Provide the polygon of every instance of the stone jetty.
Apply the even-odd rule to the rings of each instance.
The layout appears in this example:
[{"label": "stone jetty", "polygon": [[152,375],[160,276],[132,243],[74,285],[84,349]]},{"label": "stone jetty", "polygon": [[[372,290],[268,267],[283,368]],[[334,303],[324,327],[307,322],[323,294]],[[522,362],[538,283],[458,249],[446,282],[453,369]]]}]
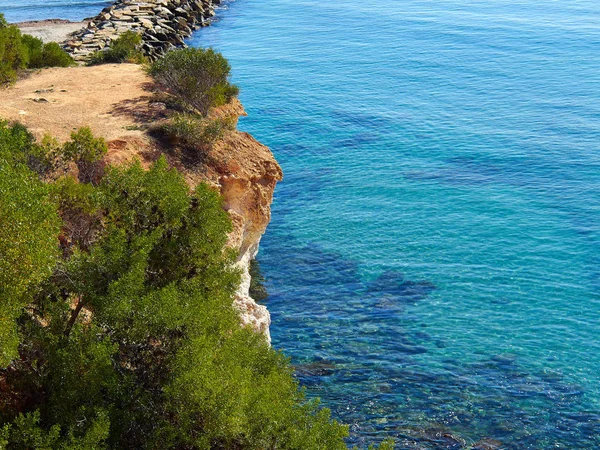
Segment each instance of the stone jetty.
[{"label": "stone jetty", "polygon": [[115,39],[123,33],[130,30],[138,33],[142,36],[143,50],[152,61],[171,49],[185,46],[184,39],[190,36],[194,30],[209,24],[215,8],[222,1],[218,0],[118,0],[112,5],[107,7],[97,16],[90,20],[87,27],[73,34],[70,39],[63,44],[63,48],[77,61],[86,61],[90,55],[105,48]]}]

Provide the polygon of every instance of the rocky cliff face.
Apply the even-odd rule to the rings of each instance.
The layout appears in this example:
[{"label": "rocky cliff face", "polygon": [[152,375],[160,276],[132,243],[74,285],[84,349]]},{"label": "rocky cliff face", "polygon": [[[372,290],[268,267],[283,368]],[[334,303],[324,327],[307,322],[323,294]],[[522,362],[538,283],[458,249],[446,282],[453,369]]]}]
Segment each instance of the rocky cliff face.
[{"label": "rocky cliff face", "polygon": [[[167,152],[167,158],[171,164],[179,169],[191,186],[205,182],[217,189],[223,197],[225,209],[231,217],[233,229],[229,236],[229,245],[238,251],[237,266],[242,270],[242,281],[236,295],[235,303],[239,310],[242,323],[251,326],[257,331],[265,334],[270,341],[269,327],[270,323],[270,314],[265,306],[257,304],[249,295],[250,283],[250,263],[256,256],[261,238],[270,222],[271,214],[271,205],[276,184],[283,178],[282,171],[268,147],[260,143],[249,134],[236,129],[226,133],[224,137],[215,143],[199,164],[193,165],[186,164],[180,154]],[[138,138],[118,138],[109,142],[109,161],[115,163],[137,157],[149,164],[162,154],[161,150],[141,143]],[[220,116],[236,119],[246,114],[240,102],[235,98],[231,103],[211,112],[211,117]]]},{"label": "rocky cliff face", "polygon": [[[230,215],[233,225],[233,231],[230,235],[230,245],[239,251],[238,265],[242,270],[242,282],[236,295],[236,306],[240,309],[242,323],[250,325],[270,338],[269,332],[270,316],[266,307],[255,302],[249,295],[250,283],[250,263],[256,256],[261,238],[271,218],[271,204],[276,183],[282,179],[282,171],[268,148],[257,141],[248,133],[234,131],[229,133],[221,140],[215,144],[205,159],[201,170],[192,172],[184,171],[195,182],[198,178],[218,188],[224,200],[224,207]],[[246,113],[237,98],[232,103],[212,112],[212,116],[222,116],[238,118]]]}]

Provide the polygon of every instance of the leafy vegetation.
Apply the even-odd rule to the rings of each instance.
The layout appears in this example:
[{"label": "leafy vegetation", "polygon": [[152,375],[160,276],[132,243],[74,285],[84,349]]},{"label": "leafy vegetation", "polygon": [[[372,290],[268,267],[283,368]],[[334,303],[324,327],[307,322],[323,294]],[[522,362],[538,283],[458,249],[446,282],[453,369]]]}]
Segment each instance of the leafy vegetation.
[{"label": "leafy vegetation", "polygon": [[108,48],[97,52],[92,55],[89,64],[92,65],[110,63],[133,63],[140,64],[146,62],[146,58],[141,50],[142,38],[139,34],[133,31],[126,31],[116,39],[112,41]]},{"label": "leafy vegetation", "polygon": [[219,140],[223,138],[228,131],[235,128],[235,117],[211,117],[208,113],[210,108],[222,106],[230,101],[238,92],[238,88],[229,82],[230,66],[224,57],[211,49],[193,49],[173,50],[149,67],[149,72],[164,90],[157,95],[157,99],[168,107],[171,112],[169,119],[153,127],[153,132],[167,139],[171,145],[186,151],[186,156],[194,158],[201,157]]},{"label": "leafy vegetation", "polygon": [[[16,320],[22,313],[24,307],[32,301],[33,289],[42,280],[49,275],[58,255],[57,237],[59,230],[59,221],[56,207],[50,200],[48,187],[41,182],[37,178],[25,165],[25,155],[33,146],[32,136],[21,126],[9,126],[5,123],[0,123],[0,210],[0,289],[0,341],[2,345],[0,349],[0,365],[5,366],[16,356],[19,341]],[[14,149],[20,149],[21,153],[15,153]]]},{"label": "leafy vegetation", "polygon": [[239,88],[229,82],[231,68],[227,60],[219,53],[211,49],[193,48],[188,48],[169,52],[150,66],[149,73],[168,92],[178,97],[193,111],[203,116],[207,115],[210,108],[225,104],[238,94]]},{"label": "leafy vegetation", "polygon": [[84,183],[97,182],[102,176],[104,167],[102,159],[109,149],[104,139],[94,137],[89,127],[84,127],[71,134],[71,141],[66,143],[63,148],[64,157],[75,162],[79,171],[79,180]]},{"label": "leafy vegetation", "polygon": [[66,67],[74,64],[73,59],[55,43],[49,43],[45,44],[40,40],[28,35],[22,35],[19,29],[15,26],[9,25],[2,14],[0,12],[0,85],[4,85],[12,83],[16,80],[20,71],[28,68],[59,67]]},{"label": "leafy vegetation", "polygon": [[231,225],[217,194],[202,183],[191,191],[180,175],[162,157],[147,171],[138,162],[122,167],[108,167],[100,180],[85,184],[67,176],[45,185],[30,168],[49,168],[68,161],[97,160],[104,152],[104,144],[85,129],[74,133],[71,141],[62,147],[48,137],[38,145],[21,125],[0,125],[0,217],[3,233],[0,237],[0,329],[2,356],[0,374],[0,448],[17,449],[343,449],[347,428],[331,420],[328,411],[307,400],[294,379],[287,358],[270,348],[264,337],[241,325],[232,301],[240,276],[233,268],[234,254],[224,248]]},{"label": "leafy vegetation", "polygon": [[17,80],[17,72],[27,67],[27,49],[22,43],[20,30],[16,27],[7,25],[4,17],[0,15],[0,24],[4,23],[6,25],[0,25],[0,84],[9,84]]},{"label": "leafy vegetation", "polygon": [[[96,450],[105,449],[195,449],[344,449],[348,428],[331,419],[329,411],[307,398],[295,380],[288,358],[270,347],[263,336],[242,325],[232,300],[241,278],[234,268],[235,254],[225,246],[232,225],[217,193],[202,183],[191,190],[177,170],[171,169],[163,156],[146,171],[138,161],[121,167],[105,167],[106,141],[94,137],[89,127],[76,130],[65,145],[46,135],[38,144],[24,126],[0,122],[0,275],[0,449]],[[149,71],[184,107],[163,126],[161,131],[184,147],[199,149],[209,146],[235,126],[229,118],[208,118],[208,109],[228,102],[238,89],[229,83],[229,66],[222,56],[210,50],[186,50],[168,54],[167,65],[155,64]],[[10,31],[11,43],[0,50],[21,59],[15,70],[50,59],[41,41]],[[10,28],[0,16],[0,31]],[[67,173],[77,165],[77,180]],[[380,449],[394,448],[388,441]]]},{"label": "leafy vegetation", "polygon": [[55,42],[44,43],[39,39],[26,34],[22,36],[22,43],[27,50],[27,59],[28,61],[27,68],[62,67],[67,67],[73,65],[74,63],[73,59]]},{"label": "leafy vegetation", "polygon": [[185,113],[175,113],[168,121],[161,125],[159,130],[170,140],[172,144],[196,151],[204,151],[208,149],[217,141],[222,138],[228,130],[234,129],[234,122],[232,118],[205,118],[195,114]]}]

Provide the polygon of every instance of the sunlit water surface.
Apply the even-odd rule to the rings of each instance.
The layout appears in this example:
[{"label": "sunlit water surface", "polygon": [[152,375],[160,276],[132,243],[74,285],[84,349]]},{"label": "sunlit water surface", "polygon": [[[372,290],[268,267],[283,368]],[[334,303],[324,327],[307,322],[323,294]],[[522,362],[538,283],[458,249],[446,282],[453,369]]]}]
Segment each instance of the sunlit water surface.
[{"label": "sunlit water surface", "polygon": [[112,1],[102,0],[0,0],[0,12],[4,14],[9,22],[16,22],[57,18],[77,21],[97,15],[104,7],[113,3]]}]

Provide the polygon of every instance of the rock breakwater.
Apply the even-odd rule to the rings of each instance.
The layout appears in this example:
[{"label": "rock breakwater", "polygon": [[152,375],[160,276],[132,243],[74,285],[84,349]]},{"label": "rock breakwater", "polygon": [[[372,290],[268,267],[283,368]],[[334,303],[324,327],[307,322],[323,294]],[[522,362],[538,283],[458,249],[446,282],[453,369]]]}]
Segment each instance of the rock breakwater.
[{"label": "rock breakwater", "polygon": [[112,5],[106,8],[88,23],[87,27],[74,33],[69,40],[63,44],[63,48],[72,55],[76,61],[86,61],[93,53],[105,49],[114,40],[126,31],[134,31],[141,35],[143,52],[151,59],[155,59],[169,50],[185,46],[184,40],[191,35],[194,30],[209,24],[211,18],[215,15],[214,8],[222,2],[218,0],[118,0]]}]

